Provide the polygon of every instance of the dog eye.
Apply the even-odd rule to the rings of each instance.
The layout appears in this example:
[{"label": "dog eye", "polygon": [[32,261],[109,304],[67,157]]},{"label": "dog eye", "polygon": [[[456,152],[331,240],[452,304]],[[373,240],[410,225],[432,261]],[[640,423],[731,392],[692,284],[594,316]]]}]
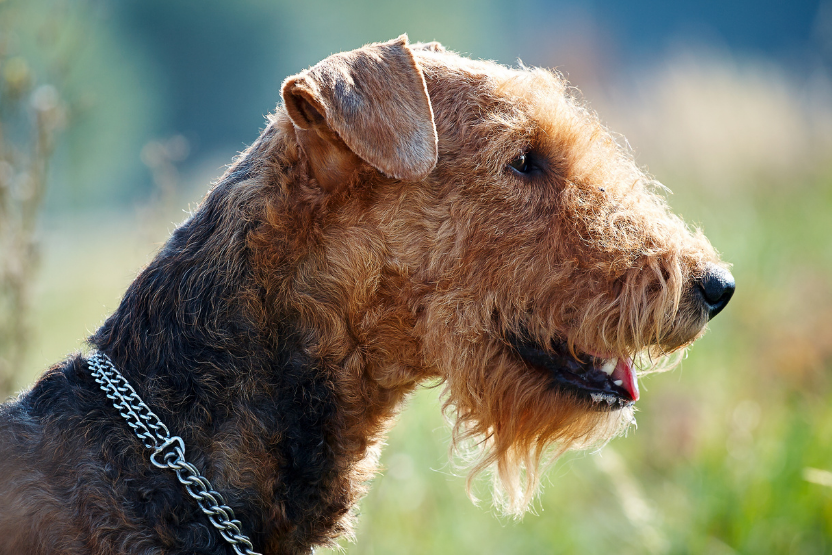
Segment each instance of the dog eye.
[{"label": "dog eye", "polygon": [[530,171],[531,167],[529,163],[528,157],[525,153],[521,155],[507,164],[516,171],[520,173],[527,173]]}]

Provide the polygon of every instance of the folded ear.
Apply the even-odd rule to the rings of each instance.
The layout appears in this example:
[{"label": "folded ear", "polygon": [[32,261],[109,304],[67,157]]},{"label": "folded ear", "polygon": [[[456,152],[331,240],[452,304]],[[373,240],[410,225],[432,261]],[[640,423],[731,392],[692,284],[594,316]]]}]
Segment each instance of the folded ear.
[{"label": "folded ear", "polygon": [[389,42],[372,44],[354,51],[333,55],[299,74],[285,79],[282,89],[284,104],[289,116],[297,128],[300,142],[310,160],[315,177],[326,188],[333,187],[350,172],[350,165],[362,160],[389,177],[405,180],[421,180],[434,168],[437,158],[437,138],[432,109],[423,74],[407,43],[407,36],[403,35]]}]

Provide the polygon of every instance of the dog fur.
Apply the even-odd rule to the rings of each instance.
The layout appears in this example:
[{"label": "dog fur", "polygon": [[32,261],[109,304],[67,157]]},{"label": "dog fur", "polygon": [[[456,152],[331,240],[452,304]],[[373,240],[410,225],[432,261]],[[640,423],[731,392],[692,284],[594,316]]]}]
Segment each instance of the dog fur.
[{"label": "dog fur", "polygon": [[[535,494],[543,468],[559,453],[604,442],[633,422],[632,404],[604,405],[554,383],[546,364],[536,365],[518,355],[517,342],[561,358],[657,361],[697,340],[713,312],[702,300],[703,283],[716,274],[726,283],[730,277],[706,238],[669,212],[658,185],[648,178],[555,72],[513,68],[460,57],[435,43],[410,45],[404,36],[331,57],[283,82],[283,101],[258,139],[233,164],[128,289],[120,305],[88,342],[108,355],[169,429],[185,441],[189,458],[225,497],[260,553],[304,553],[352,532],[353,508],[375,472],[382,438],[406,397],[422,382],[439,379],[444,385],[444,410],[453,420],[454,446],[474,451],[472,474],[492,469],[497,500],[508,513],[521,514]],[[31,389],[0,408],[0,552],[39,554],[216,554],[230,552],[173,475],[150,466],[147,452],[92,379],[84,355],[75,355],[49,369]]]}]

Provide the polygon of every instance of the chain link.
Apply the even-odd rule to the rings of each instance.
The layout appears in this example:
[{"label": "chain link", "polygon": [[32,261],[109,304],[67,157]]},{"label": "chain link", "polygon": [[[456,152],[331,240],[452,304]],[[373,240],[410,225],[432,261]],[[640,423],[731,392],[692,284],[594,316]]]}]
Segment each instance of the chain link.
[{"label": "chain link", "polygon": [[89,357],[88,362],[92,376],[146,448],[154,450],[149,458],[153,465],[161,469],[169,469],[174,471],[177,478],[220,534],[225,541],[232,545],[236,555],[261,555],[253,551],[251,540],[241,532],[242,527],[240,521],[236,519],[233,510],[225,504],[223,496],[213,489],[209,481],[201,475],[196,467],[185,460],[185,446],[181,437],[171,435],[168,429],[155,413],[146,405],[126,379],[116,368],[105,353],[96,352]]}]

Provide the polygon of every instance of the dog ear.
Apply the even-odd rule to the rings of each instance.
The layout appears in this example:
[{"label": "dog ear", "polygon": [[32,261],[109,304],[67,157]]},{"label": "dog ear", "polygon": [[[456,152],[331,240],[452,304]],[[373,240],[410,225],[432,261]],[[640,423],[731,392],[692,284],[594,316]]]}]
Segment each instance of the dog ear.
[{"label": "dog ear", "polygon": [[316,179],[327,189],[335,186],[354,171],[359,158],[389,177],[404,180],[422,180],[433,168],[438,160],[437,138],[432,109],[423,74],[408,45],[406,34],[386,43],[375,43],[353,51],[334,55],[297,75],[286,79],[281,87],[285,107],[298,132],[299,141],[310,159]]}]

